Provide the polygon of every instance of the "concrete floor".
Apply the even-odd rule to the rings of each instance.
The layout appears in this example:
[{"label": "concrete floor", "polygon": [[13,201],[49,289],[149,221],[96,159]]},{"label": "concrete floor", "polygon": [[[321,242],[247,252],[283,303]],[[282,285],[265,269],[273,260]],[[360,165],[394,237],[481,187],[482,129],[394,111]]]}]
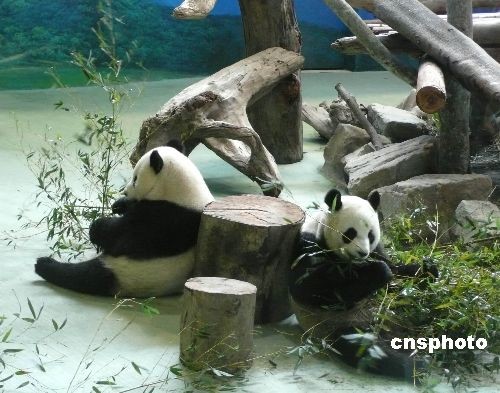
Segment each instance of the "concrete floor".
[{"label": "concrete floor", "polygon": [[[2,241],[0,245],[1,270],[0,279],[0,392],[80,392],[219,391],[226,390],[256,392],[320,392],[325,391],[352,392],[367,391],[404,392],[417,390],[408,384],[361,373],[321,356],[306,356],[296,371],[297,353],[286,354],[300,343],[301,330],[292,322],[256,327],[254,365],[241,379],[228,381],[211,379],[196,373],[185,372],[184,378],[177,377],[180,297],[173,297],[154,300],[161,315],[150,317],[146,315],[131,301],[119,306],[117,299],[81,295],[54,287],[38,279],[32,270],[36,257],[48,254],[48,244],[42,235],[19,240],[16,249]],[[0,159],[5,168],[0,173],[0,229],[23,237],[16,215],[36,217],[43,213],[32,204],[36,181],[26,166],[23,152],[38,145],[44,132],[69,138],[83,128],[83,122],[79,113],[54,111],[52,104],[60,100],[91,110],[105,105],[105,97],[95,88],[75,88],[66,90],[0,91]],[[334,85],[340,81],[363,103],[396,104],[407,94],[407,87],[385,72],[352,74],[348,72],[307,73],[303,74],[304,100],[316,104],[334,97]],[[288,189],[282,196],[305,207],[320,199],[331,185],[318,171],[322,164],[323,143],[309,127],[305,127],[305,153],[303,162],[279,167]],[[134,100],[134,105],[122,114],[123,124],[133,143],[141,121],[154,112],[169,98],[195,79],[161,81],[131,86],[131,93],[142,92]],[[244,193],[259,193],[259,188],[204,148],[197,148],[192,156],[216,196]],[[435,391],[451,391],[450,385],[440,385]],[[481,391],[496,391],[492,386]]]}]

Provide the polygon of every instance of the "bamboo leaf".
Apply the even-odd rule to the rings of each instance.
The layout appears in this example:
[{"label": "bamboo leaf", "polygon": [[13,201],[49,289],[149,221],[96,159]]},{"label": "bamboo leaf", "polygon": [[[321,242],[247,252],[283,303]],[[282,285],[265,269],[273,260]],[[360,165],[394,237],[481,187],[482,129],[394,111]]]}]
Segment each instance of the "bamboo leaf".
[{"label": "bamboo leaf", "polygon": [[32,304],[29,298],[27,298],[27,302],[31,313],[34,319],[36,319],[36,314]]},{"label": "bamboo leaf", "polygon": [[4,335],[2,339],[2,342],[7,342],[8,339],[12,331],[12,328],[10,328]]}]

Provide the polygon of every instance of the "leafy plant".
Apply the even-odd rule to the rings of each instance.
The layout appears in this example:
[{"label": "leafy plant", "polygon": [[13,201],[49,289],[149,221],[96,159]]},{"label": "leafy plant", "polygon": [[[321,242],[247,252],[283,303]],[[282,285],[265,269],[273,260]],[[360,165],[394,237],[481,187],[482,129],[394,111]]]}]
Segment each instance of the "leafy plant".
[{"label": "leafy plant", "polygon": [[[35,197],[36,207],[45,209],[46,213],[38,220],[25,222],[23,228],[38,228],[46,232],[48,241],[52,242],[50,249],[60,256],[62,252],[68,253],[70,258],[75,258],[89,248],[88,235],[88,227],[95,219],[108,213],[112,202],[120,191],[116,183],[118,170],[128,155],[127,144],[120,121],[120,114],[128,94],[127,89],[119,83],[127,81],[120,77],[124,61],[117,57],[115,46],[115,23],[122,23],[120,19],[113,15],[112,0],[108,0],[99,3],[101,16],[94,31],[106,60],[106,69],[102,72],[91,52],[87,57],[76,51],[71,54],[71,63],[80,69],[89,84],[99,87],[107,96],[108,108],[103,113],[82,112],[86,127],[81,134],[76,136],[76,140],[66,141],[59,135],[46,135],[43,146],[39,149],[27,153],[28,166],[37,179],[38,192]],[[56,110],[70,111],[75,110],[60,101],[54,104]],[[52,76],[60,86],[65,86],[53,70]],[[17,219],[22,220],[26,218],[22,212]]]},{"label": "leafy plant", "polygon": [[485,231],[478,230],[473,238],[466,243],[459,241],[442,245],[431,242],[422,234],[432,232],[437,240],[441,235],[436,229],[435,219],[429,219],[425,211],[421,209],[386,223],[385,227],[392,257],[404,263],[411,263],[429,261],[437,265],[440,275],[438,279],[431,279],[425,275],[410,279],[406,278],[396,279],[390,285],[387,292],[379,294],[381,307],[375,328],[379,331],[386,331],[395,328],[405,332],[407,337],[440,338],[443,334],[452,339],[469,337],[484,338],[488,341],[487,352],[468,349],[441,349],[432,355],[432,369],[439,372],[455,387],[467,385],[470,381],[470,376],[484,371],[499,372],[500,336],[500,286],[498,266],[500,259],[500,238],[488,238],[485,243]]}]

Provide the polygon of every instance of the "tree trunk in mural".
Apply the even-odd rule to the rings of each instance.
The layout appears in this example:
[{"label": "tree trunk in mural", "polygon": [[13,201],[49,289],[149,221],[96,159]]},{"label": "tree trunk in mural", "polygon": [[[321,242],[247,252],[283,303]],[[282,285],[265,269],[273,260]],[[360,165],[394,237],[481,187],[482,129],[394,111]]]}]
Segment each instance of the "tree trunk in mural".
[{"label": "tree trunk in mural", "polygon": [[[301,85],[299,73],[296,72],[281,81],[270,93],[259,100],[248,109],[248,117],[253,127],[261,138],[264,144],[274,157],[277,163],[283,164],[301,161],[303,152],[302,148],[301,95]],[[279,46],[285,49],[299,53],[301,45],[301,37],[296,19],[292,0],[239,0],[243,22],[247,56],[254,54],[271,47]]]}]

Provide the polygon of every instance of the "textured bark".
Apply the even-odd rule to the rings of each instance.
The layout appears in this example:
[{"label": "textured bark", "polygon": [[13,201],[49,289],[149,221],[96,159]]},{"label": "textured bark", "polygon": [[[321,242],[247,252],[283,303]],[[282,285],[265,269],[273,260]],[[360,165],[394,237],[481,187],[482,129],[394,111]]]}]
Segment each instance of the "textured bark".
[{"label": "textured bark", "polygon": [[277,196],[283,187],[275,160],[263,145],[259,136],[253,129],[248,120],[246,112],[246,107],[271,89],[283,78],[298,70],[303,65],[303,57],[294,52],[279,48],[270,48],[234,64],[190,86],[171,99],[152,117],[143,122],[138,142],[131,156],[133,164],[147,151],[166,144],[173,139],[182,140],[189,154],[200,141],[234,167],[258,183],[266,194]]},{"label": "textured bark", "polygon": [[482,95],[485,99],[495,101],[496,105],[500,105],[500,64],[493,59],[471,39],[450,25],[416,0],[372,0],[374,14],[413,43],[440,65],[443,70],[447,69],[468,89]]},{"label": "textured bark", "polygon": [[[303,143],[301,113],[301,83],[299,73],[296,72],[283,79],[271,92],[252,105],[248,110],[249,121],[260,136],[264,144],[274,157],[277,163],[282,164],[298,162],[302,159],[303,151]],[[292,0],[239,0],[242,16],[247,57],[268,48],[278,46],[288,50],[300,53],[301,43],[301,37],[296,19]]]},{"label": "textured bark", "polygon": [[204,18],[211,12],[215,5],[217,0],[184,0],[182,4],[174,9],[173,16],[178,19],[200,19]]},{"label": "textured bark", "polygon": [[[418,0],[420,3],[434,12],[438,13],[442,13],[446,12],[446,0]],[[357,8],[362,8],[373,11],[376,6],[377,0],[348,0],[349,4]],[[500,6],[500,0],[472,0],[473,7],[478,7],[491,8]]]},{"label": "textured bark", "polygon": [[288,277],[295,246],[304,217],[303,211],[296,205],[279,199],[252,195],[226,197],[209,204],[205,209],[202,216],[196,251],[194,275],[199,276],[216,276],[236,279],[253,283],[257,288],[257,296],[255,318],[255,323],[277,322],[291,315],[288,293]]},{"label": "textured bark", "polygon": [[[438,167],[440,173],[459,173],[463,174],[469,172],[470,158],[469,122],[470,116],[470,93],[456,80],[454,76],[446,74],[446,86],[449,96],[447,105],[441,113],[441,128],[439,136]],[[472,0],[447,0],[447,6],[448,22],[466,35],[472,37]]]},{"label": "textured bark", "polygon": [[204,370],[211,368],[231,373],[235,373],[250,366],[253,349],[253,334],[256,293],[257,289],[254,285],[241,281],[216,277],[196,277],[188,280],[185,285],[183,300],[183,311],[181,316],[180,337],[180,359],[183,364],[195,370]]},{"label": "textured bark", "polygon": [[302,106],[302,118],[304,122],[308,124],[316,130],[320,136],[327,140],[332,136],[338,123],[334,124],[327,110],[321,106],[315,106],[305,103]]},{"label": "textured bark", "polygon": [[[473,40],[479,45],[489,52],[500,45],[500,13],[483,14],[479,17],[476,15],[473,19]],[[371,30],[376,32],[376,36],[379,41],[392,52],[399,52],[406,53],[413,56],[420,56],[424,53],[418,47],[387,25],[379,23],[366,23]],[[331,46],[333,49],[338,50],[344,54],[351,55],[366,54],[367,50],[362,43],[356,36],[344,37],[336,40]],[[497,62],[500,57],[496,57]],[[447,17],[445,15],[439,17]]]},{"label": "textured bark", "polygon": [[438,65],[434,62],[429,60],[425,60],[420,64],[417,82],[416,93],[416,102],[419,108],[423,111],[430,114],[435,113],[442,109],[445,105],[446,101],[446,90],[444,76],[442,71]]},{"label": "textured bark", "polygon": [[367,27],[365,23],[349,5],[345,0],[323,0],[357,37],[366,49],[369,55],[386,69],[394,74],[412,86],[416,86],[416,72],[408,67],[402,62],[393,56],[389,50],[381,44],[372,31]]},{"label": "textured bark", "polygon": [[353,114],[357,119],[360,123],[362,127],[366,130],[374,146],[375,150],[379,150],[383,147],[382,143],[377,132],[368,120],[361,110],[358,104],[353,96],[339,83],[334,87],[338,92],[340,97],[345,101],[351,110]]}]

